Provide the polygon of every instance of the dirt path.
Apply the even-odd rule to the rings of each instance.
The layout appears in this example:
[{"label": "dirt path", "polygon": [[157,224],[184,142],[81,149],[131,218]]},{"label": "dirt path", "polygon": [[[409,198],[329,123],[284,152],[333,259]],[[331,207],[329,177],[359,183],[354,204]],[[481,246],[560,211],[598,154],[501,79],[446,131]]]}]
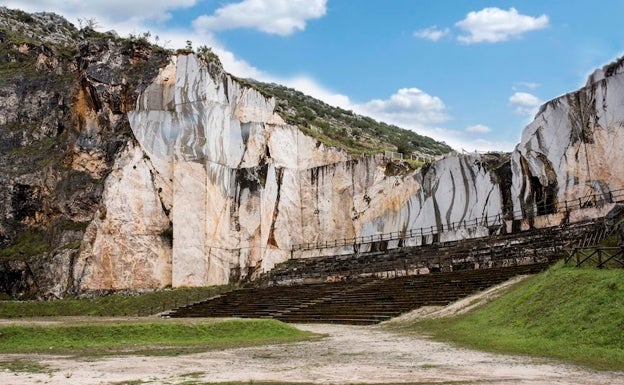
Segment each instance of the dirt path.
[{"label": "dirt path", "polygon": [[177,384],[187,381],[210,382],[237,381],[265,381],[310,382],[323,384],[366,383],[434,383],[485,384],[597,384],[623,384],[623,373],[600,373],[551,361],[491,354],[457,348],[423,338],[395,334],[378,327],[334,325],[298,325],[302,329],[328,334],[328,338],[318,341],[283,345],[236,349],[172,357],[148,357],[134,356],[110,357],[78,361],[52,356],[4,356],[1,360],[16,359],[35,360],[51,368],[52,372],[43,374],[0,372],[0,384],[13,385],[47,384],[80,385],[125,383],[133,381],[142,384]]}]

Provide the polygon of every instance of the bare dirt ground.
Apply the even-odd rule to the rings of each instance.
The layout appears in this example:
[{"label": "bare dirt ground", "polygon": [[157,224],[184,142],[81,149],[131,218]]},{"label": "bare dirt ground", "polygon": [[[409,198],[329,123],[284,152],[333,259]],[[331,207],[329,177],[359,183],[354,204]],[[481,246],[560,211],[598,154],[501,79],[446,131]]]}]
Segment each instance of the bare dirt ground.
[{"label": "bare dirt ground", "polygon": [[[12,385],[49,384],[78,385],[105,384],[191,384],[197,382],[254,381],[303,382],[321,384],[386,383],[532,385],[569,384],[589,385],[624,384],[624,372],[598,372],[550,360],[494,354],[457,348],[447,344],[433,341],[423,336],[397,334],[380,327],[315,324],[297,326],[302,329],[328,335],[325,339],[309,342],[216,351],[171,357],[121,356],[91,358],[83,360],[49,355],[7,355],[0,357],[0,361],[22,360],[38,362],[51,370],[43,373],[17,373],[6,370],[0,372],[0,384]],[[504,286],[443,308],[420,309],[403,317],[404,320],[424,316],[436,316],[457,313],[495,296]]]},{"label": "bare dirt ground", "polygon": [[328,334],[327,338],[318,341],[279,345],[216,351],[172,357],[117,356],[75,361],[64,357],[40,355],[35,356],[11,355],[1,357],[2,361],[15,359],[32,360],[50,368],[50,373],[26,373],[0,372],[0,384],[12,385],[49,384],[79,385],[98,384],[178,384],[186,382],[263,381],[303,382],[323,384],[381,383],[526,384],[624,384],[624,373],[597,372],[551,361],[524,357],[500,355],[462,349],[423,338],[396,334],[378,327],[315,324],[299,326],[303,329]]}]

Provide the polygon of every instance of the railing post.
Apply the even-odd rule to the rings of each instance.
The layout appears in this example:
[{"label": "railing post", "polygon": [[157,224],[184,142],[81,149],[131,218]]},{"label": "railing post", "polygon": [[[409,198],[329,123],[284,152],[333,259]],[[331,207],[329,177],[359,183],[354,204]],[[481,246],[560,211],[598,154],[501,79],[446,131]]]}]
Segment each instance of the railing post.
[{"label": "railing post", "polygon": [[580,267],[580,252],[578,248],[576,248],[574,249],[576,260],[576,267]]},{"label": "railing post", "polygon": [[600,249],[598,249],[598,267],[603,267],[601,266],[602,264],[602,250]]}]

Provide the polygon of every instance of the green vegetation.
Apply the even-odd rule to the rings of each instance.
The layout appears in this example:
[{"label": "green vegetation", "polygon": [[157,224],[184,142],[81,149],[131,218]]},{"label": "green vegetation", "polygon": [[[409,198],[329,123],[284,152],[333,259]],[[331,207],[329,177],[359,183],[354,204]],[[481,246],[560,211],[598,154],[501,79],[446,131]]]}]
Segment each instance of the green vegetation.
[{"label": "green vegetation", "polygon": [[41,232],[33,230],[26,231],[20,232],[15,240],[12,244],[5,248],[0,249],[0,260],[21,260],[50,251],[52,248]]},{"label": "green vegetation", "polygon": [[222,66],[221,62],[218,56],[213,52],[211,48],[205,45],[201,45],[197,50],[197,54],[208,63],[214,63],[220,66]]},{"label": "green vegetation", "polygon": [[42,325],[13,325],[0,327],[0,353],[32,353],[43,352],[57,354],[101,355],[127,353],[140,354],[172,355],[212,349],[298,341],[312,338],[316,335],[275,320],[163,320],[147,322],[125,321],[116,321],[67,323]]},{"label": "green vegetation", "polygon": [[453,342],[473,348],[508,353],[516,353],[557,358],[603,370],[624,370],[624,281],[624,269],[609,270],[574,268],[560,263],[546,272],[522,281],[506,294],[477,310],[458,317],[422,321],[402,326],[400,329],[424,331],[432,334],[435,338]]},{"label": "green vegetation", "polygon": [[[610,268],[620,268],[624,267],[621,261],[622,257],[619,253],[618,241],[616,235],[612,235],[602,240],[599,244],[600,248],[594,248],[592,247],[580,250],[573,254],[569,260],[565,260],[571,265],[576,265],[577,261],[581,263],[582,267],[597,267],[601,263],[601,267]],[[608,260],[614,256],[615,256],[615,258]],[[603,249],[605,248],[612,248],[610,249]]]},{"label": "green vegetation", "polygon": [[[66,139],[67,135],[62,135],[59,137],[48,137],[35,141],[30,144],[13,148],[6,155],[12,159],[16,159],[15,164],[20,166],[17,170],[25,171],[34,166],[38,168],[43,168],[48,165],[53,164],[58,164],[62,159],[62,151],[59,151],[59,143],[61,143],[63,139]],[[32,122],[32,126],[38,123]]]},{"label": "green vegetation", "polygon": [[274,96],[277,100],[276,108],[278,112],[286,122],[298,126],[303,132],[327,145],[342,148],[353,154],[372,154],[387,151],[394,151],[409,155],[441,155],[453,150],[446,144],[408,130],[374,120],[337,107],[333,107],[319,100],[315,99],[300,92],[280,85],[264,83],[249,79],[239,80],[246,83],[268,96]]},{"label": "green vegetation", "polygon": [[153,314],[191,303],[210,298],[226,291],[232,290],[232,286],[206,287],[170,289],[135,295],[114,294],[90,299],[66,299],[50,301],[0,301],[0,318],[31,317],[62,316],[141,316]]},{"label": "green vegetation", "polygon": [[53,371],[48,367],[43,365],[38,362],[29,360],[17,359],[4,361],[0,359],[0,371],[6,371],[16,373],[50,373]]}]

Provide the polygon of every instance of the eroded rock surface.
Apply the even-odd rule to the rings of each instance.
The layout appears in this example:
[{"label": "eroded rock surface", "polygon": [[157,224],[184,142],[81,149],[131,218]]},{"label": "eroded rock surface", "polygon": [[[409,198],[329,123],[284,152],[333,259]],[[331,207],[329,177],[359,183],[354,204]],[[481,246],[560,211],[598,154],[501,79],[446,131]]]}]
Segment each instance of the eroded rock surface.
[{"label": "eroded rock surface", "polygon": [[499,178],[487,168],[493,163],[506,162],[477,155],[451,157],[416,172],[406,165],[390,161],[380,156],[352,158],[342,151],[326,147],[303,133],[296,127],[285,124],[275,112],[275,102],[254,89],[241,84],[218,68],[214,68],[192,55],[175,56],[140,97],[135,111],[129,113],[133,132],[155,168],[160,187],[167,197],[165,205],[171,206],[173,231],[172,270],[172,286],[188,286],[225,283],[230,280],[247,279],[289,258],[293,246],[305,242],[323,242],[452,223],[484,216],[500,214],[504,205]]},{"label": "eroded rock surface", "polygon": [[[546,103],[524,133],[513,154],[455,155],[416,168],[378,156],[354,156],[340,149],[324,145],[278,115],[275,99],[224,72],[218,63],[185,51],[177,54],[152,46],[144,39],[121,39],[113,33],[99,34],[87,29],[79,30],[51,14],[24,15],[0,7],[0,213],[0,290],[15,298],[62,296],[67,293],[152,290],[170,286],[214,285],[251,279],[291,257],[294,246],[304,243],[322,243],[392,232],[402,233],[421,228],[444,228],[440,241],[487,235],[492,226],[528,213],[549,214],[565,201],[595,195],[599,201],[624,186],[623,158],[624,80],[621,60],[593,73],[584,88]],[[570,214],[556,213],[521,224],[522,229],[603,215],[606,209],[597,207],[592,211]],[[16,43],[12,35],[27,29],[33,42]],[[484,217],[490,218],[466,229],[456,225]],[[412,244],[434,241],[421,237],[408,240]],[[30,29],[29,24],[42,25],[46,28]],[[51,30],[46,38],[36,35]],[[341,252],[354,251],[351,244]],[[499,231],[512,231],[507,224]]]},{"label": "eroded rock surface", "polygon": [[544,104],[532,123],[527,126],[523,133],[521,142],[513,153],[512,167],[514,176],[512,190],[517,217],[524,210],[536,209],[539,213],[548,212],[553,207],[565,201],[596,195],[602,198],[609,198],[609,192],[624,188],[623,152],[624,146],[624,84],[623,61],[621,59],[593,73],[583,88],[555,99]]}]

